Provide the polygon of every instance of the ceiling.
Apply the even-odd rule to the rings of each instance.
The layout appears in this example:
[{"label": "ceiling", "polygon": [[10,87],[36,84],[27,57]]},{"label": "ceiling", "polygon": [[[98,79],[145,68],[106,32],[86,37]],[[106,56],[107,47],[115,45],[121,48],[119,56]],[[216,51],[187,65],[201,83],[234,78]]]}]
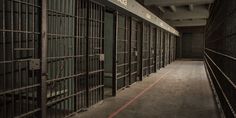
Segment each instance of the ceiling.
[{"label": "ceiling", "polygon": [[145,6],[158,16],[162,18],[164,20],[171,25],[175,27],[179,27],[196,26],[202,26],[206,25],[206,21],[209,16],[209,11],[210,5],[215,1],[213,0],[139,0],[139,2],[143,3]]}]

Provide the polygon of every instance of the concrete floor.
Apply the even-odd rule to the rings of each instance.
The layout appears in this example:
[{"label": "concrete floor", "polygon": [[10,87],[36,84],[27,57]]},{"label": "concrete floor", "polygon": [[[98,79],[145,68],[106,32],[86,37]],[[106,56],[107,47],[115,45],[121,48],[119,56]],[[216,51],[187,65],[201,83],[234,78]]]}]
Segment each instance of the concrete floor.
[{"label": "concrete floor", "polygon": [[117,97],[111,97],[106,99],[102,102],[92,107],[87,111],[73,116],[75,118],[140,118],[219,118],[218,112],[208,80],[205,73],[204,66],[202,61],[188,61],[177,61],[169,65],[165,68],[145,79],[141,82],[137,82],[130,87],[118,93]]}]

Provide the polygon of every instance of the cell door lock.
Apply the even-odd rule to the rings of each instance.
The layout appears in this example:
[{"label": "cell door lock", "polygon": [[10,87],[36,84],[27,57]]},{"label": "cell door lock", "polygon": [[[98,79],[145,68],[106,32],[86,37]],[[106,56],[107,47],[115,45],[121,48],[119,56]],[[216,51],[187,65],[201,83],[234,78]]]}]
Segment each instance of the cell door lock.
[{"label": "cell door lock", "polygon": [[32,70],[39,70],[40,68],[40,59],[31,59],[29,62],[29,69]]},{"label": "cell door lock", "polygon": [[100,54],[100,61],[104,61],[105,57],[104,58],[104,54]]}]

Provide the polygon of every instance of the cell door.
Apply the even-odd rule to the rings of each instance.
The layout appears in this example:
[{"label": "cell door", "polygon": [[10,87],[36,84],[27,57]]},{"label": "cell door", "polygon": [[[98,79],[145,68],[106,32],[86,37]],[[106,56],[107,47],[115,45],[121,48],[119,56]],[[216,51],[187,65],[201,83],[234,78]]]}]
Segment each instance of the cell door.
[{"label": "cell door", "polygon": [[39,115],[40,111],[40,93],[39,95],[40,87],[40,57],[40,46],[39,48],[40,40],[40,4],[38,0],[21,1],[19,0],[1,0],[0,3],[0,69],[0,118],[25,117],[35,117]]},{"label": "cell door", "polygon": [[116,61],[116,66],[117,70],[116,72],[117,90],[118,90],[125,87],[129,85],[129,74],[130,70],[129,65],[129,38],[130,32],[129,34],[130,28],[129,29],[130,23],[130,21],[128,17],[121,14],[118,14],[117,17],[118,17],[117,20],[117,39],[116,56],[117,60]]},{"label": "cell door", "polygon": [[161,41],[160,37],[161,39],[160,31],[158,28],[156,31],[157,35],[156,36],[156,68],[158,71],[161,67],[161,61],[160,63],[161,59]]},{"label": "cell door", "polygon": [[143,63],[142,61],[143,67],[142,66],[143,73],[142,71],[143,75],[144,76],[148,76],[150,73],[150,53],[151,55],[150,48],[150,25],[149,25],[145,23],[143,25],[143,37],[142,41],[143,39],[142,44],[142,59]]},{"label": "cell door", "polygon": [[149,71],[150,74],[156,72],[156,49],[155,51],[156,45],[156,31],[155,27],[152,27],[151,25],[150,38],[150,44],[149,42],[150,48],[150,73]]},{"label": "cell door", "polygon": [[89,2],[88,8],[89,6],[88,13],[88,37],[87,45],[88,59],[87,67],[88,74],[87,79],[88,77],[88,106],[94,105],[95,104],[104,99],[104,84],[103,80],[104,74],[104,8],[105,6],[95,2],[96,1],[94,1]]},{"label": "cell door", "polygon": [[140,24],[137,20],[133,19],[132,18],[131,25],[131,30],[130,34],[131,32],[130,47],[130,68],[131,66],[130,71],[130,84],[131,84],[137,81],[138,75],[138,57],[139,53],[138,50],[139,46],[138,48],[138,43],[140,31]]},{"label": "cell door", "polygon": [[171,46],[171,37],[170,33],[167,33],[168,38],[167,39],[168,44],[167,42],[168,47],[167,50],[168,48],[167,56],[167,60],[168,58],[167,64],[170,64],[170,60]]},{"label": "cell door", "polygon": [[170,37],[170,64],[173,60],[173,39],[171,34]]},{"label": "cell door", "polygon": [[161,30],[161,67],[165,67],[165,34],[163,30]]},{"label": "cell door", "polygon": [[173,52],[173,61],[177,60],[176,59],[177,49],[177,40],[176,36],[173,36],[173,41],[174,39],[173,44],[173,49],[174,47]]},{"label": "cell door", "polygon": [[170,62],[173,62],[175,58],[175,47],[176,43],[175,42],[174,35],[171,35],[171,42],[170,40],[171,44],[170,42],[171,49],[170,53],[171,51],[170,58]]},{"label": "cell door", "polygon": [[164,56],[165,60],[164,61],[164,66],[168,66],[167,65],[169,61],[169,37],[167,32],[165,32],[164,35],[165,36],[164,40],[165,44],[164,42],[165,48],[165,50],[164,53],[165,51]]},{"label": "cell door", "polygon": [[[84,37],[86,36],[86,26],[80,26],[81,32],[76,32],[79,28],[77,24],[79,13],[77,12],[82,12],[79,8],[76,9],[77,5],[82,7],[83,5],[83,10],[86,9],[86,2],[82,1],[83,0],[78,1],[74,0],[47,0],[47,10],[48,34],[47,38],[48,38],[47,64],[48,72],[47,71],[48,77],[46,83],[47,84],[46,91],[46,99],[47,99],[46,103],[47,111],[46,110],[47,117],[54,118],[58,118],[67,116],[76,111],[76,96],[84,95],[84,99],[86,96],[86,91],[85,87],[86,83],[86,80],[81,78],[85,78],[86,74],[86,69],[78,70],[78,68],[85,68],[86,50],[85,52],[86,46],[79,43],[81,42],[86,43],[84,38],[79,38],[79,36]],[[83,82],[84,90],[79,95],[77,92],[76,87],[78,87],[76,84],[78,81]],[[85,102],[81,104],[81,107],[87,107]],[[83,23],[87,23],[85,19],[83,19]],[[79,49],[76,47],[80,44]],[[77,64],[82,61],[81,65]],[[85,11],[82,13],[87,13]]]},{"label": "cell door", "polygon": [[46,105],[47,109],[47,117],[54,118],[67,117],[74,113],[78,112],[86,108],[87,108],[103,99],[103,40],[103,36],[104,6],[101,5],[92,1],[82,0],[49,0],[47,5],[48,19],[48,55],[47,59],[48,65],[48,77],[46,82],[47,86],[47,96],[46,94],[47,101]]}]

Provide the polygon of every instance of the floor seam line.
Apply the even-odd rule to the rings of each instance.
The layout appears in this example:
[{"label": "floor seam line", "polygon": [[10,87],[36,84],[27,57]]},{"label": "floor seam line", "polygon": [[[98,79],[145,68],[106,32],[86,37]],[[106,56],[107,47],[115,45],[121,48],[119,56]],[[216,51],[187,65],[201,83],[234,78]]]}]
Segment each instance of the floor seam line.
[{"label": "floor seam line", "polygon": [[126,108],[132,103],[140,97],[146,92],[154,86],[161,80],[162,80],[164,76],[165,76],[173,70],[169,70],[169,71],[163,74],[160,78],[161,79],[156,80],[153,84],[150,85],[146,88],[133,98],[127,102],[122,106],[114,112],[110,114],[108,118],[113,118],[114,117]]}]

